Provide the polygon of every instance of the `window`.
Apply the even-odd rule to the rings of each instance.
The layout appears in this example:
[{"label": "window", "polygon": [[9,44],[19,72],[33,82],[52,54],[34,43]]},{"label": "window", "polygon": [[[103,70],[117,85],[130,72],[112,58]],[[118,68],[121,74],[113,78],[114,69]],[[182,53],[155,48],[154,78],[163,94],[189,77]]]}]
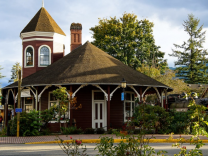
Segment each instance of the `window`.
[{"label": "window", "polygon": [[125,103],[124,108],[124,119],[125,121],[130,119],[133,115],[135,107],[135,100],[134,93],[128,92],[126,92],[126,98],[124,102]]},{"label": "window", "polygon": [[80,35],[78,33],[78,42],[80,42]]},{"label": "window", "polygon": [[76,34],[74,34],[74,42],[76,42]]},{"label": "window", "polygon": [[41,46],[40,53],[40,66],[46,66],[50,65],[50,51],[48,47],[44,46],[42,48]]},{"label": "window", "polygon": [[[58,101],[55,97],[55,95],[54,97],[52,92],[50,92],[49,95],[49,108],[55,105],[58,105],[60,103]],[[65,113],[66,114],[62,114],[61,116],[61,120],[69,119],[69,106],[68,104],[68,108]],[[58,121],[59,116],[59,112],[55,111],[54,110],[54,114],[52,120],[53,121]]]},{"label": "window", "polygon": [[32,47],[28,47],[26,50],[26,66],[33,66],[33,48]]},{"label": "window", "polygon": [[33,111],[33,97],[25,97],[25,110],[28,114],[32,109]]}]

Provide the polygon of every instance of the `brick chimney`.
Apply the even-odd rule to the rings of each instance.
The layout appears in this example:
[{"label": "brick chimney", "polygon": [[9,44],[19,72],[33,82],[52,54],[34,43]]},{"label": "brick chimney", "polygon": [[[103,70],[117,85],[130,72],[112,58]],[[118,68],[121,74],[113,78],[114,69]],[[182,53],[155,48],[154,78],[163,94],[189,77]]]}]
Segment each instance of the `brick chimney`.
[{"label": "brick chimney", "polygon": [[70,27],[71,35],[71,51],[72,51],[78,47],[78,46],[82,45],[82,25],[79,23],[72,23]]}]

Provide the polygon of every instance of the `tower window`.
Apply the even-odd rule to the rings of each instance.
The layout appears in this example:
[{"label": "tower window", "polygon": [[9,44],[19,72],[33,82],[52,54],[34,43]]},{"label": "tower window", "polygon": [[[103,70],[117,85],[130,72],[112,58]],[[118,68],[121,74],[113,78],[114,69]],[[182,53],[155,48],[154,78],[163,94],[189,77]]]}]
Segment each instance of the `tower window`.
[{"label": "tower window", "polygon": [[26,50],[26,66],[33,66],[33,57],[34,57],[33,53],[33,49],[30,47],[29,46]]},{"label": "tower window", "polygon": [[80,35],[78,33],[78,42],[80,42]]},{"label": "tower window", "polygon": [[50,63],[50,59],[49,61],[50,55],[50,51],[48,47],[44,46],[40,49],[40,66],[48,66]]},{"label": "tower window", "polygon": [[74,34],[74,42],[76,42],[76,34]]}]

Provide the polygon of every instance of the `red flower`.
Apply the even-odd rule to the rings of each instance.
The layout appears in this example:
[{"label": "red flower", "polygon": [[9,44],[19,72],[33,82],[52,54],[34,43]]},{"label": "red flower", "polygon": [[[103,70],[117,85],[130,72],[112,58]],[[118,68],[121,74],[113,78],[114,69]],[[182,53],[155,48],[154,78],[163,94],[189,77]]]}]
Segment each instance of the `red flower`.
[{"label": "red flower", "polygon": [[69,138],[72,139],[72,137]]},{"label": "red flower", "polygon": [[127,150],[126,155],[130,155],[130,152],[128,151]]},{"label": "red flower", "polygon": [[65,142],[68,144],[69,144],[69,142]]},{"label": "red flower", "polygon": [[181,139],[181,134],[180,137]]},{"label": "red flower", "polygon": [[186,146],[183,146],[182,149],[186,149]]},{"label": "red flower", "polygon": [[79,145],[83,142],[80,140],[75,140],[75,142],[78,146]]}]

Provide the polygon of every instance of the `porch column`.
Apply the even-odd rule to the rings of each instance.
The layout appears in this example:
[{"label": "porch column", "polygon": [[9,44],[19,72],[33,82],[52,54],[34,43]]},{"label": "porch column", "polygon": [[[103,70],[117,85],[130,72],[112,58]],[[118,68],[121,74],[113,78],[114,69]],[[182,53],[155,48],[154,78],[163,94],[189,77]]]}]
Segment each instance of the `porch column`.
[{"label": "porch column", "polygon": [[[72,125],[73,120],[72,122],[73,117],[73,110],[71,108],[71,103],[70,105],[70,126],[72,126]],[[70,91],[72,94],[72,85],[70,85]],[[72,96],[70,94],[70,99],[72,99]]]},{"label": "porch column", "polygon": [[16,111],[15,113],[16,105],[16,99],[15,101],[16,93],[14,88],[14,111],[13,109],[14,113],[14,116],[16,116]]},{"label": "porch column", "polygon": [[161,107],[164,108],[163,101],[163,91],[161,89]]},{"label": "porch column", "polygon": [[6,102],[5,107],[5,115],[4,120],[6,128],[8,125],[8,102]]},{"label": "porch column", "polygon": [[110,127],[110,86],[108,86],[108,97],[107,110],[107,129],[111,128]]},{"label": "porch column", "polygon": [[142,92],[142,87],[140,87],[139,89],[140,99],[140,103],[139,101],[140,105],[143,101]]}]

